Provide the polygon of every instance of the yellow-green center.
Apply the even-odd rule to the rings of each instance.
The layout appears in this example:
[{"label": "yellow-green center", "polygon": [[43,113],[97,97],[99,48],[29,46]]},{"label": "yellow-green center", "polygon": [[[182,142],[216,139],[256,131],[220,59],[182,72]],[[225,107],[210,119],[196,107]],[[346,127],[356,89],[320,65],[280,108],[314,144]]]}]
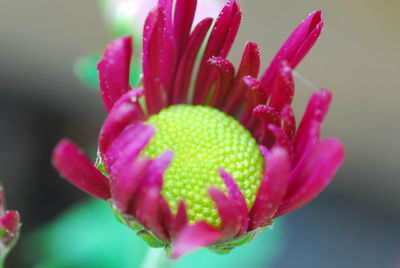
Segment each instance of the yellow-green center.
[{"label": "yellow-green center", "polygon": [[249,132],[235,119],[216,109],[207,106],[175,105],[167,108],[156,114],[149,117],[147,123],[155,126],[156,133],[142,153],[149,158],[155,158],[168,149],[174,151],[174,157],[164,176],[162,193],[175,213],[180,200],[184,200],[186,205],[190,223],[204,220],[215,226],[220,226],[220,219],[214,203],[208,194],[208,189],[213,186],[223,190],[226,194],[226,187],[218,172],[219,167],[229,172],[240,188],[250,209],[253,204],[262,177],[263,167],[263,158],[256,142]]}]

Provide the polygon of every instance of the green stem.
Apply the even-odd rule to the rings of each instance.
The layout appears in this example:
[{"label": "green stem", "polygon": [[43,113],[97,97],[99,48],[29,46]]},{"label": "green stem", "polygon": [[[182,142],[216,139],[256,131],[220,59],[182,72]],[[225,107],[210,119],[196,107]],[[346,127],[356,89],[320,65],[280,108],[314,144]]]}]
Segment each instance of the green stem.
[{"label": "green stem", "polygon": [[153,248],[149,247],[149,249],[146,255],[142,264],[141,268],[171,268],[172,266],[172,261],[167,257],[164,249],[162,248]]}]

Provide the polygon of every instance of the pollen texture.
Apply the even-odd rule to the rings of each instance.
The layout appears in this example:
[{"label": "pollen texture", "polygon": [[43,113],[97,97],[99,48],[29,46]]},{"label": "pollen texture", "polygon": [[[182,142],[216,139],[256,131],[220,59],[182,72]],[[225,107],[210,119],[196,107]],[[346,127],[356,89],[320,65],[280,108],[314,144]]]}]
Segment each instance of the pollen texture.
[{"label": "pollen texture", "polygon": [[144,155],[150,158],[155,158],[168,149],[174,151],[174,157],[164,176],[162,193],[175,214],[180,200],[184,200],[188,211],[189,222],[194,223],[203,220],[214,226],[220,226],[220,218],[214,203],[208,194],[208,189],[213,186],[222,190],[226,193],[226,187],[218,172],[218,168],[223,168],[230,173],[240,188],[250,209],[253,204],[262,178],[263,166],[263,158],[256,142],[249,132],[235,119],[216,109],[207,106],[175,105],[167,108],[155,115],[150,116],[147,123],[155,126],[156,132],[154,136],[143,152]]}]

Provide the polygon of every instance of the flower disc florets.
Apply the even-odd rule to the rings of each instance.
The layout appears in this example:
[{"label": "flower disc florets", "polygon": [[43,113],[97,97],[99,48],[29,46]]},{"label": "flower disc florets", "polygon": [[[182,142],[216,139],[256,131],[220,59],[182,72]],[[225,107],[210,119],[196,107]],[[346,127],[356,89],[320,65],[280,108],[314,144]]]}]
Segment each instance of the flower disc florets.
[{"label": "flower disc florets", "polygon": [[255,140],[243,126],[233,118],[218,110],[207,106],[177,105],[166,108],[159,113],[150,117],[146,122],[155,125],[156,133],[143,153],[150,158],[156,158],[167,150],[172,150],[175,157],[164,175],[162,193],[168,202],[172,210],[176,212],[180,200],[185,200],[188,210],[189,221],[193,223],[204,219],[213,226],[220,226],[220,218],[213,202],[208,193],[209,188],[213,186],[226,192],[226,187],[218,172],[218,168],[223,168],[232,175],[244,195],[248,208],[252,208],[262,176],[263,166],[263,158]]}]

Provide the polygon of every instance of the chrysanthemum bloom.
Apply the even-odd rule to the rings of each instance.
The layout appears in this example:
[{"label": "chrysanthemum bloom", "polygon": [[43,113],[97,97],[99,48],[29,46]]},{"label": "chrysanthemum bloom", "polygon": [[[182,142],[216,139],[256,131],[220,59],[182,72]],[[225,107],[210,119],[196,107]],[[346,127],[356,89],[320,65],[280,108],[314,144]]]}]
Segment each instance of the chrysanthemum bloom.
[{"label": "chrysanthemum bloom", "polygon": [[8,253],[16,243],[18,239],[20,228],[20,217],[18,212],[13,210],[5,210],[5,200],[2,186],[0,184],[0,264],[3,263],[5,258]]},{"label": "chrysanthemum bloom", "polygon": [[98,65],[101,91],[108,116],[100,132],[98,160],[94,166],[69,140],[60,141],[54,152],[53,163],[62,175],[75,185],[92,195],[110,202],[117,216],[154,247],[166,247],[174,259],[197,247],[208,247],[216,252],[225,253],[251,239],[264,228],[271,225],[273,219],[299,208],[313,199],[326,187],[345,158],[343,145],[336,139],[320,139],[320,127],[326,115],[332,94],[326,89],[315,91],[297,128],[291,105],[294,92],[294,84],[291,72],[308,52],[320,35],[323,23],[320,11],[313,12],[295,30],[284,44],[265,72],[258,78],[260,59],[257,44],[250,42],[246,44],[241,62],[237,71],[226,58],[239,28],[241,13],[237,3],[232,0],[224,7],[215,23],[208,39],[196,73],[195,63],[213,20],[207,17],[191,29],[196,7],[196,0],[177,0],[172,13],[173,0],[160,0],[157,7],[149,13],[144,27],[143,46],[143,86],[131,89],[128,79],[131,50],[131,37],[123,37],[111,42]]}]

